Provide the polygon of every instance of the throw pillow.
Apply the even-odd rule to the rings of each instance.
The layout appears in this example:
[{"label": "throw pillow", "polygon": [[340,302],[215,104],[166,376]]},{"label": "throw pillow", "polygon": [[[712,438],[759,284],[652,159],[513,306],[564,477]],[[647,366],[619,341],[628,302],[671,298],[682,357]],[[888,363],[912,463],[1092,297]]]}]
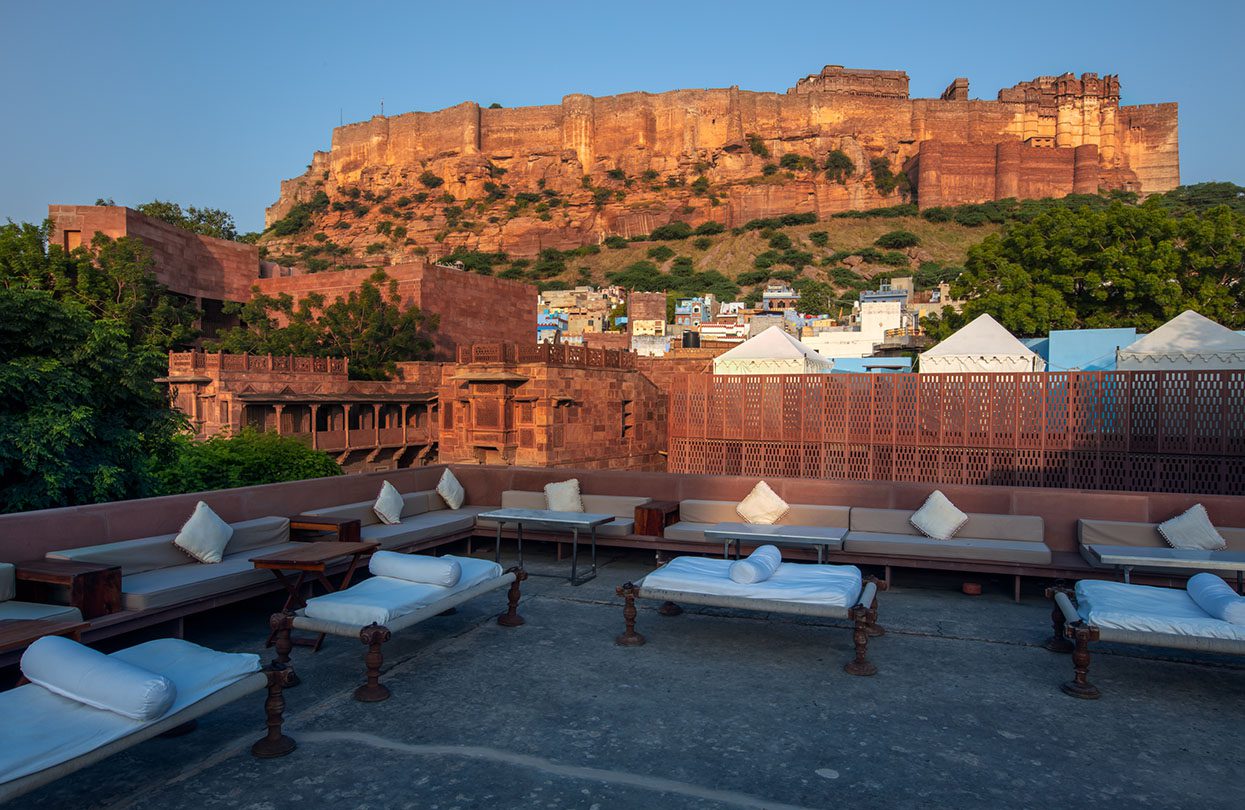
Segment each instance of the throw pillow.
[{"label": "throw pillow", "polygon": [[205,502],[200,501],[173,541],[174,545],[196,560],[203,563],[218,563],[222,561],[224,551],[234,532],[234,528],[220,518]]},{"label": "throw pillow", "polygon": [[1170,547],[1177,549],[1221,550],[1226,548],[1226,542],[1213,525],[1204,507],[1199,503],[1191,507],[1185,512],[1158,525],[1157,530]]},{"label": "throw pillow", "polygon": [[400,523],[404,501],[401,495],[393,485],[386,480],[383,484],[378,496],[373,506],[373,510],[382,522],[389,525],[396,525]]},{"label": "throw pillow", "polygon": [[939,491],[935,490],[926,500],[922,507],[910,517],[910,523],[924,535],[933,539],[950,540],[968,519],[968,515],[960,510]]},{"label": "throw pillow", "polygon": [[578,479],[572,479],[562,482],[547,484],[544,488],[547,509],[554,511],[571,512],[584,512]]},{"label": "throw pillow", "polygon": [[790,509],[789,505],[778,496],[768,485],[765,481],[760,481],[753,489],[736,507],[736,512],[749,524],[769,525],[774,524],[784,516]]},{"label": "throw pillow", "polygon": [[465,490],[451,471],[447,468],[439,480],[436,491],[445,502],[449,509],[454,510],[460,509],[465,500]]}]

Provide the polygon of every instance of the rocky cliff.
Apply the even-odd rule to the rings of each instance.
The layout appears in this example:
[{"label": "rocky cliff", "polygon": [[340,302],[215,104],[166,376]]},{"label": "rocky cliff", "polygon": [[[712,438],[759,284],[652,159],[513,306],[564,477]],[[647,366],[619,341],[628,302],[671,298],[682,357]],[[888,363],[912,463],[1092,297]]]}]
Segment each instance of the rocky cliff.
[{"label": "rocky cliff", "polygon": [[921,207],[1121,188],[1148,194],[1178,186],[1176,104],[1120,107],[1118,78],[1093,74],[1041,77],[1000,91],[995,101],[969,100],[967,79],[955,79],[939,99],[910,99],[906,73],[828,67],[781,94],[732,88],[602,96],[567,95],[559,105],[503,109],[464,103],[445,110],[384,117],[336,128],[329,152],[316,152],[305,175],[282,182],[279,200],[268,209],[265,242],[272,254],[323,266],[353,262],[385,264],[421,255],[440,257],[458,248],[530,256],[547,247],[566,249],[616,236],[631,238],[674,221],[737,226],[756,218],[807,211],[823,217],[836,212],[893,205],[915,198]]}]

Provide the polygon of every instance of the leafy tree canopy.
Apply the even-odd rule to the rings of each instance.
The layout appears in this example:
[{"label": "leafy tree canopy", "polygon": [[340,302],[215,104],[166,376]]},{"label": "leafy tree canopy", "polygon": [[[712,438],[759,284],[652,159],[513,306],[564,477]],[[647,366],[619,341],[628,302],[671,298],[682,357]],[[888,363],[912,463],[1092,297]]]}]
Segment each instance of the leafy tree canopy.
[{"label": "leafy tree canopy", "polygon": [[797,304],[797,311],[802,314],[811,315],[829,314],[832,310],[832,304],[839,299],[833,288],[828,283],[817,281],[807,281],[801,287],[799,300]]},{"label": "leafy tree canopy", "polygon": [[357,379],[386,379],[395,372],[397,362],[427,359],[433,346],[429,334],[438,325],[435,316],[425,315],[418,307],[403,307],[396,281],[379,269],[356,290],[330,304],[316,292],[297,302],[290,295],[283,293],[275,297],[260,293],[257,287],[250,302],[226,306],[226,312],[239,315],[242,325],[222,332],[209,347],[218,351],[349,357],[351,377]]},{"label": "leafy tree canopy", "polygon": [[1053,208],[1028,221],[1014,223],[969,249],[965,270],[952,285],[953,295],[967,300],[964,310],[928,324],[937,337],[943,337],[986,311],[1018,336],[1041,336],[1054,329],[1130,326],[1148,332],[1188,308],[1235,329],[1245,328],[1245,216],[1221,205],[1200,214],[1173,215],[1161,205],[1132,206],[1116,202],[1101,210]]},{"label": "leafy tree canopy", "polygon": [[232,215],[225,211],[218,209],[189,206],[185,210],[177,203],[157,199],[135,207],[138,212],[199,234],[227,240],[238,240],[239,236]]},{"label": "leafy tree canopy", "polygon": [[343,472],[335,461],[326,454],[312,449],[295,438],[247,429],[235,436],[219,436],[197,443],[185,435],[177,437],[175,457],[171,461],[157,472],[161,491],[165,494],[203,491],[339,475]]}]

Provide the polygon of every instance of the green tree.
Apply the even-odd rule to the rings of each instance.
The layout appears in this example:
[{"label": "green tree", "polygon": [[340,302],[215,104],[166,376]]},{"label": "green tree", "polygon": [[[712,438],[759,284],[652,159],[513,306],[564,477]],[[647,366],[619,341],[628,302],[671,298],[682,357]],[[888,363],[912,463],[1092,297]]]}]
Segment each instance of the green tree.
[{"label": "green tree", "polygon": [[198,335],[194,325],[200,313],[190,300],[172,294],[155,279],[151,252],[139,238],[126,236],[116,240],[97,232],[90,244],[66,253],[60,246],[48,244],[53,223],[48,221],[41,225],[9,223],[0,227],[0,288],[46,290],[58,301],[75,303],[83,308],[92,319],[116,321],[130,342],[162,351],[187,346]]},{"label": "green tree", "polygon": [[312,449],[296,438],[247,429],[235,436],[217,436],[201,442],[195,442],[185,435],[177,437],[174,456],[157,473],[160,491],[164,494],[195,492],[341,475],[343,471],[329,455]]},{"label": "green tree", "polygon": [[222,332],[209,346],[218,351],[306,355],[350,358],[350,376],[355,379],[385,379],[392,375],[398,361],[427,360],[433,345],[428,333],[436,329],[436,317],[426,315],[416,307],[403,307],[397,281],[379,269],[356,290],[328,305],[322,295],[313,293],[296,303],[290,295],[266,296],[255,289],[252,299],[245,304],[226,307],[226,312],[239,315],[242,325]]},{"label": "green tree", "polygon": [[879,247],[890,249],[901,249],[916,246],[920,244],[920,238],[915,234],[905,230],[895,230],[886,233],[877,238],[874,243]]},{"label": "green tree", "polygon": [[855,174],[855,164],[847,154],[841,150],[835,149],[828,153],[827,159],[824,167],[827,179],[842,184],[846,184],[848,178]]},{"label": "green tree", "polygon": [[189,207],[183,210],[179,203],[157,200],[136,206],[138,212],[199,234],[227,240],[237,240],[239,236],[232,215],[221,209]]},{"label": "green tree", "polygon": [[799,300],[797,304],[797,311],[802,314],[811,315],[828,314],[831,310],[833,301],[837,299],[834,289],[828,283],[817,281],[807,281],[801,287]]},{"label": "green tree", "polygon": [[0,287],[0,513],[147,496],[156,492],[155,467],[171,456],[173,438],[185,421],[168,407],[166,394],[154,380],[166,370],[166,356],[152,345],[133,342],[125,323],[111,318],[95,318],[80,302],[59,298],[51,291],[18,286]]}]

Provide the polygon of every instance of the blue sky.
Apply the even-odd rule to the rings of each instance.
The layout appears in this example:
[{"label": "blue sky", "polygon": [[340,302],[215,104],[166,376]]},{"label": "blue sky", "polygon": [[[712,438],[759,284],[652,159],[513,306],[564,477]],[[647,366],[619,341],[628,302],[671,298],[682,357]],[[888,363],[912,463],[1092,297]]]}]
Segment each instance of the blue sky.
[{"label": "blue sky", "polygon": [[511,106],[556,103],[569,92],[603,95],[625,91],[728,86],[780,92],[826,64],[907,70],[913,97],[937,96],[955,76],[968,76],[972,97],[993,99],[998,89],[1038,75],[1088,71],[1120,74],[1125,103],[1180,102],[1182,181],[1227,180],[1245,184],[1245,151],[1238,145],[1245,123],[1240,87],[1245,69],[1245,4],[1238,2],[1096,2],[1061,8],[1028,3],[661,2],[388,3],[268,2],[0,2],[0,121],[0,220],[41,221],[50,202],[89,203],[102,196],[132,205],[156,198],[229,210],[243,231],[262,228],[264,207],[276,200],[279,181],[302,172],[315,149],[328,149],[333,126],[370,117],[384,104],[387,113],[437,109],[467,100]]}]

